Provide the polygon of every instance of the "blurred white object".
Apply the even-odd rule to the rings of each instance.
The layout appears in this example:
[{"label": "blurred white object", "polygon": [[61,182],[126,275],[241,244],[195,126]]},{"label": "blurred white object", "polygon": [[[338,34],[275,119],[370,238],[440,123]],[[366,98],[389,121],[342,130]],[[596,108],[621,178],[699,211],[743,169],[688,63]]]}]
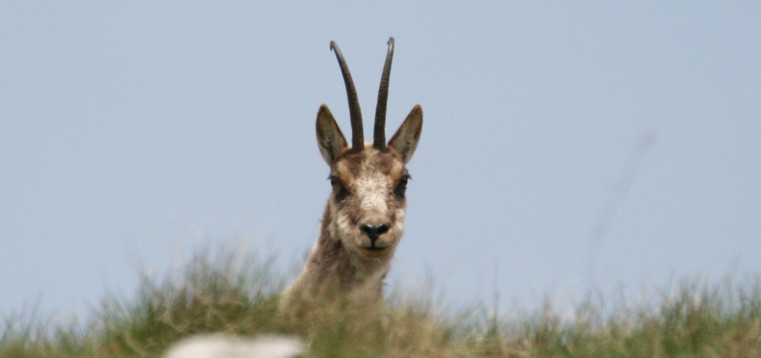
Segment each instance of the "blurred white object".
[{"label": "blurred white object", "polygon": [[165,358],[278,358],[292,358],[302,356],[304,349],[303,343],[296,338],[291,337],[270,335],[245,338],[219,334],[214,335],[196,336],[185,339],[173,345],[166,354]]}]

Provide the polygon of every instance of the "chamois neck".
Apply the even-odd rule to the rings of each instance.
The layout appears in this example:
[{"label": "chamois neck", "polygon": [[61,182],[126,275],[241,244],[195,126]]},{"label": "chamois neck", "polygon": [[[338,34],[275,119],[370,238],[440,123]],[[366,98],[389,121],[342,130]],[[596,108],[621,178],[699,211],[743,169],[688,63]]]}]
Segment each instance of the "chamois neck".
[{"label": "chamois neck", "polygon": [[351,290],[361,286],[365,288],[376,285],[380,291],[382,285],[382,281],[389,269],[391,257],[376,258],[370,259],[362,257],[347,247],[344,240],[339,235],[338,224],[333,216],[330,203],[327,203],[322,219],[319,239],[310,258],[310,264],[322,272],[318,279],[319,280],[336,282],[341,290]]}]

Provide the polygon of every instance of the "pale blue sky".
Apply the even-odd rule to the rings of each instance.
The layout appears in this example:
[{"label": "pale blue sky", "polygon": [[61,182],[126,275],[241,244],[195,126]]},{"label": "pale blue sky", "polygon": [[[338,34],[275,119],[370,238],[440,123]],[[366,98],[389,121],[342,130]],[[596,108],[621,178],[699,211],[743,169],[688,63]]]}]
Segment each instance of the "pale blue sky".
[{"label": "pale blue sky", "polygon": [[[243,243],[247,250],[276,255],[281,269],[298,266],[316,238],[318,223],[329,188],[327,171],[315,145],[314,122],[318,106],[327,102],[346,133],[349,127],[344,87],[328,41],[339,42],[354,76],[365,117],[371,119],[388,35],[396,37],[396,54],[391,80],[388,132],[394,130],[415,103],[423,104],[426,119],[419,149],[409,166],[411,175],[406,233],[394,262],[389,284],[412,290],[431,277],[454,305],[489,301],[495,289],[506,305],[516,301],[529,305],[546,295],[581,295],[590,283],[606,294],[621,286],[633,293],[691,275],[717,279],[731,271],[742,275],[761,273],[761,15],[761,2],[712,2],[500,2],[457,4],[395,2],[318,5],[312,2],[282,2],[267,7],[248,2],[66,2],[7,1],[0,8],[0,315],[37,305],[44,311],[83,313],[109,290],[128,295],[137,286],[139,266],[159,275],[203,243]],[[613,211],[599,244],[591,245],[592,233],[608,202],[616,200],[617,186],[644,135],[656,139],[640,159],[627,193]]]}]

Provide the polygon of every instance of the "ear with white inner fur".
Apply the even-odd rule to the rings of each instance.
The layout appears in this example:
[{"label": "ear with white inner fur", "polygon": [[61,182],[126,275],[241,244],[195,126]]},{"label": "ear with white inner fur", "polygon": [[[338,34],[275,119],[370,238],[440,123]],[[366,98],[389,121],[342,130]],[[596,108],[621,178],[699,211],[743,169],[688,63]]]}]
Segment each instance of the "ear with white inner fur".
[{"label": "ear with white inner fur", "polygon": [[394,148],[402,157],[405,164],[410,160],[418,144],[422,128],[423,116],[422,107],[419,105],[415,105],[400,127],[388,143],[388,146]]},{"label": "ear with white inner fur", "polygon": [[338,156],[347,146],[345,138],[326,104],[322,104],[319,109],[316,121],[316,131],[319,150],[324,160],[330,165],[334,164]]}]

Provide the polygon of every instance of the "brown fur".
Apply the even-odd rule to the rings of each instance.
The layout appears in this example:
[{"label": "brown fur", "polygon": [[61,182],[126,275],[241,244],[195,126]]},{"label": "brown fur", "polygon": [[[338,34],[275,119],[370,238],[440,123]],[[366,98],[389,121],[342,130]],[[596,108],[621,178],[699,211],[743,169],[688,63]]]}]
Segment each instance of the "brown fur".
[{"label": "brown fur", "polygon": [[[417,146],[421,134],[423,113],[419,104],[414,107],[387,145],[365,144],[360,148],[348,148],[346,140],[327,106],[321,105],[317,114],[316,127],[318,147],[323,158],[330,167],[330,178],[333,189],[325,207],[321,223],[319,237],[302,272],[281,297],[280,308],[284,315],[300,317],[312,308],[348,304],[364,310],[381,307],[383,280],[390,269],[390,262],[403,233],[406,204],[405,191],[409,176],[405,165],[411,158]],[[387,66],[390,70],[390,57],[393,47],[393,39],[389,39]],[[352,120],[354,130],[361,126],[356,112]],[[350,95],[351,104],[355,95],[347,80],[347,91]],[[340,63],[344,65],[334,42],[330,46],[335,49]],[[382,118],[385,123],[385,104],[384,100]],[[351,143],[358,143],[356,136]],[[355,135],[361,136],[361,128]]]},{"label": "brown fur", "polygon": [[[349,303],[371,308],[379,306],[382,301],[382,290],[383,280],[389,270],[392,256],[403,232],[403,223],[406,200],[395,196],[393,189],[407,173],[400,156],[393,148],[382,154],[368,145],[366,149],[360,152],[345,151],[331,168],[331,172],[338,178],[350,193],[342,201],[336,201],[336,189],[332,192],[327,202],[322,218],[319,238],[302,272],[284,294],[281,304],[282,311],[298,311],[312,307],[325,305],[340,298]],[[383,252],[365,251],[369,239],[357,227],[368,217],[388,222],[392,229],[378,238],[376,245],[386,247]],[[384,199],[386,208],[384,212],[377,212],[374,207],[368,208],[357,194],[363,190],[359,185],[367,185],[366,181],[385,187]]]}]

